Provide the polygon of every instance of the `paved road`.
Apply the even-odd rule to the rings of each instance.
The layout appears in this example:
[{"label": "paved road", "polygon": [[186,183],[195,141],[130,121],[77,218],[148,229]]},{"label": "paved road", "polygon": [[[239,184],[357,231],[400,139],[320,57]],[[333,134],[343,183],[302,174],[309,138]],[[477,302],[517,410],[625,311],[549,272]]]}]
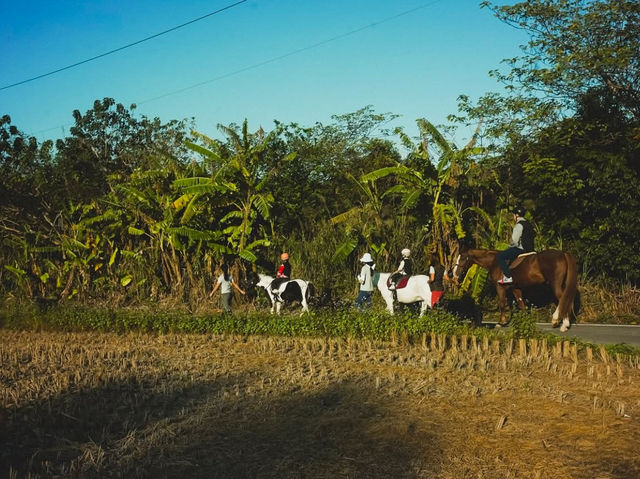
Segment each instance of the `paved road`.
[{"label": "paved road", "polygon": [[[561,337],[576,338],[596,344],[618,344],[625,343],[631,346],[640,348],[640,325],[622,325],[600,324],[573,324],[567,332],[561,333],[558,328],[552,328],[550,323],[535,323],[540,331],[553,334]],[[483,324],[490,328],[496,327],[494,322],[484,322]]]},{"label": "paved road", "polygon": [[550,323],[537,323],[537,327],[542,331],[547,332],[566,337],[575,337],[597,344],[615,344],[624,343],[636,347],[640,347],[640,326],[636,325],[620,325],[598,324],[573,324],[567,333],[561,333],[557,328],[552,328]]}]

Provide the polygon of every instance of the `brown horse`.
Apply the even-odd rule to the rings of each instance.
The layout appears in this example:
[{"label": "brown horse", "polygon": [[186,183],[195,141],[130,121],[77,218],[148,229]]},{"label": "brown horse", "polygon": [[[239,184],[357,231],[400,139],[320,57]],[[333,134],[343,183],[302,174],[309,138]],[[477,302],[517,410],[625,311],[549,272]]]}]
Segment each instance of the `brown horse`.
[{"label": "brown horse", "polygon": [[571,254],[556,250],[549,250],[519,256],[511,265],[513,283],[502,285],[498,283],[502,276],[502,272],[497,261],[498,250],[473,249],[460,251],[453,273],[456,279],[472,262],[488,270],[491,278],[498,284],[496,286],[501,314],[499,326],[506,324],[507,289],[511,288],[520,309],[526,308],[522,297],[522,289],[546,283],[551,287],[557,301],[557,306],[552,317],[552,325],[557,328],[560,317],[562,319],[561,331],[564,332],[570,328],[570,315],[573,311],[574,299],[577,293],[577,270],[575,258]]}]

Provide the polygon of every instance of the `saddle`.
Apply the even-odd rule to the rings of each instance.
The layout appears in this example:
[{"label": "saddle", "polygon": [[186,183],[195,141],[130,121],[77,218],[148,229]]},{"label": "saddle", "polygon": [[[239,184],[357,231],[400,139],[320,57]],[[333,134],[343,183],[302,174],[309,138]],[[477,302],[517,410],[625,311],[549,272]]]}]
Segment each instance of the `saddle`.
[{"label": "saddle", "polygon": [[[403,277],[396,283],[395,290],[405,288],[407,284],[410,277],[411,276],[407,275]],[[387,281],[387,287],[388,289],[391,284],[390,277]]]},{"label": "saddle", "polygon": [[523,262],[526,257],[537,254],[537,252],[533,251],[531,252],[523,253],[519,255],[512,261],[510,265],[510,269],[513,269]]}]

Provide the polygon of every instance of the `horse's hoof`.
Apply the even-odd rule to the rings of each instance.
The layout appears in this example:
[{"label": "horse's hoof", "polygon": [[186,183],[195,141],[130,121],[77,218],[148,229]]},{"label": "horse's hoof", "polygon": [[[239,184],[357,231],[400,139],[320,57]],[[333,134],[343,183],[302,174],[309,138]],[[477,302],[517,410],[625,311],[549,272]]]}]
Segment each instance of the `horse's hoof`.
[{"label": "horse's hoof", "polygon": [[563,320],[562,326],[560,328],[560,332],[565,332],[569,330],[570,328],[570,322],[567,320]]},{"label": "horse's hoof", "polygon": [[551,324],[552,328],[556,328],[561,325],[557,322],[552,322]]}]

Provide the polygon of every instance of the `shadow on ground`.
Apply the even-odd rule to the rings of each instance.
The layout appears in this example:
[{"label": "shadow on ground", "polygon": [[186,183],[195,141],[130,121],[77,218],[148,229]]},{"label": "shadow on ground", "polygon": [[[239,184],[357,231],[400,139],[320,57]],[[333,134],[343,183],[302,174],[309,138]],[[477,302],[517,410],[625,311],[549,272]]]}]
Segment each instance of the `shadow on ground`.
[{"label": "shadow on ground", "polygon": [[374,388],[348,380],[307,391],[290,382],[244,395],[248,383],[255,384],[255,377],[230,376],[215,381],[199,383],[162,392],[158,384],[153,390],[136,378],[83,391],[70,392],[5,413],[2,423],[4,434],[0,438],[0,477],[6,477],[11,467],[18,478],[31,473],[42,477],[63,476],[86,477],[222,477],[279,477],[414,477],[421,461],[438,462],[437,441],[430,431],[422,431],[411,421],[388,416],[386,404],[391,398],[377,397]]}]

